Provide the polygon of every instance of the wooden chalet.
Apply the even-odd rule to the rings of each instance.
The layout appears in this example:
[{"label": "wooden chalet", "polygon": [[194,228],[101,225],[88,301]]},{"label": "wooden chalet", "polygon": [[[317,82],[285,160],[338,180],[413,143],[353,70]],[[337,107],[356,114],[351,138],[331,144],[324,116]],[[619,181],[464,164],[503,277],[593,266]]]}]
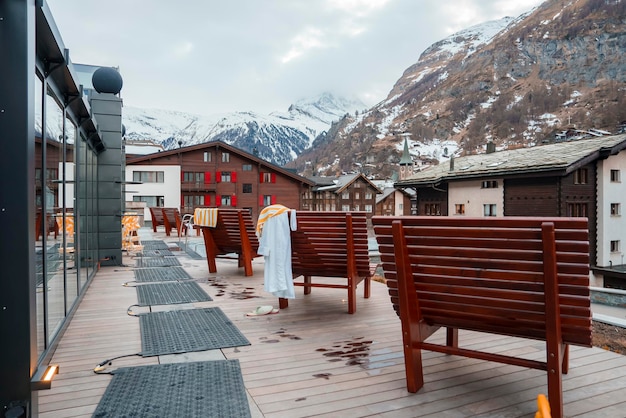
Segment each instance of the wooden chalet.
[{"label": "wooden chalet", "polygon": [[315,183],[314,187],[304,195],[302,208],[306,210],[315,211],[363,211],[367,212],[369,218],[374,212],[377,195],[382,193],[379,188],[364,175],[360,173],[333,177],[312,177],[308,179]]},{"label": "wooden chalet", "polygon": [[294,209],[303,209],[303,197],[314,184],[312,181],[221,141],[210,142],[127,159],[127,166],[180,166],[180,212],[191,213],[198,207],[217,207],[244,208],[249,209],[255,221],[262,207],[278,203]]}]

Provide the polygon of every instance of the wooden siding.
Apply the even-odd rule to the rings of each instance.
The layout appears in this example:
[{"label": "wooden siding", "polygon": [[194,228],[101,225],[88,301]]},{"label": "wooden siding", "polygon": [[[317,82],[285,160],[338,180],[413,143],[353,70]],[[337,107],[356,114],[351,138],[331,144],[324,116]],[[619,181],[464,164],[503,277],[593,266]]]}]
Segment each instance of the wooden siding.
[{"label": "wooden siding", "polygon": [[447,185],[439,187],[446,190],[441,191],[428,187],[422,187],[417,190],[417,215],[427,215],[426,205],[433,204],[439,204],[441,212],[440,216],[448,216],[448,198]]},{"label": "wooden siding", "polygon": [[558,197],[559,193],[559,177],[542,177],[540,178],[504,179],[504,216],[561,216]]},{"label": "wooden siding", "polygon": [[561,188],[560,193],[560,200],[561,204],[560,211],[560,216],[573,216],[568,213],[568,208],[569,204],[585,204],[587,209],[587,215],[589,222],[590,258],[592,264],[595,264],[597,257],[597,188],[597,168],[596,164],[588,164],[583,167],[587,172],[587,180],[585,184],[575,184],[576,173],[574,172],[562,178],[560,184]]}]

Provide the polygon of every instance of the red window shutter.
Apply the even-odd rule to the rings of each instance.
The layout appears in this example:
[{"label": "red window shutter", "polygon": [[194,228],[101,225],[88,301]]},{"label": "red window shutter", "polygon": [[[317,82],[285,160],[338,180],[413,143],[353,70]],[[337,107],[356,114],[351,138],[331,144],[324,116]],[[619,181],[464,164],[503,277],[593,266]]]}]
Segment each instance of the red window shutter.
[{"label": "red window shutter", "polygon": [[262,183],[263,183],[264,178],[264,174],[261,172],[259,175],[259,182]]},{"label": "red window shutter", "polygon": [[236,183],[237,176],[235,171],[231,172],[231,181],[232,183]]},{"label": "red window shutter", "polygon": [[221,195],[216,195],[215,200],[215,205],[216,207],[220,207],[221,205]]},{"label": "red window shutter", "polygon": [[184,173],[181,169],[181,182],[184,182]]},{"label": "red window shutter", "polygon": [[221,178],[221,173],[219,170],[215,175],[216,179],[216,183],[220,183],[222,181]]},{"label": "red window shutter", "polygon": [[236,207],[237,205],[237,196],[233,194],[231,197],[231,206]]},{"label": "red window shutter", "polygon": [[204,205],[206,206],[210,206],[210,196],[209,194],[205,194],[204,197]]},{"label": "red window shutter", "polygon": [[275,173],[271,173],[271,183],[276,183],[276,175]]},{"label": "red window shutter", "polygon": [[260,195],[259,198],[259,206],[263,206],[264,200],[262,195]]},{"label": "red window shutter", "polygon": [[184,208],[185,207],[184,200],[184,195],[181,194],[181,205],[180,203],[181,208]]},{"label": "red window shutter", "polygon": [[277,199],[276,195],[272,195],[271,198],[271,203],[272,205],[276,204],[277,200]]},{"label": "red window shutter", "polygon": [[204,173],[204,182],[205,184],[209,184],[211,181],[211,173],[207,171],[207,172]]}]

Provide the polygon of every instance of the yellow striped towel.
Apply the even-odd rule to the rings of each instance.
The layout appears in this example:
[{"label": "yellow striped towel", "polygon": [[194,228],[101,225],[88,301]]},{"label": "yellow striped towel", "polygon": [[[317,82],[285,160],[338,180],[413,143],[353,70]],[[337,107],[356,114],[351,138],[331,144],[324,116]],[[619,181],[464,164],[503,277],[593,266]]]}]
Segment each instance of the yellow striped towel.
[{"label": "yellow striped towel", "polygon": [[263,226],[267,219],[274,216],[284,213],[289,211],[290,209],[282,205],[278,204],[274,204],[266,207],[260,212],[257,222],[256,229],[256,234],[259,238],[262,234]]},{"label": "yellow striped towel", "polygon": [[196,225],[208,227],[215,227],[217,222],[218,212],[218,208],[196,208],[194,212],[194,224]]}]

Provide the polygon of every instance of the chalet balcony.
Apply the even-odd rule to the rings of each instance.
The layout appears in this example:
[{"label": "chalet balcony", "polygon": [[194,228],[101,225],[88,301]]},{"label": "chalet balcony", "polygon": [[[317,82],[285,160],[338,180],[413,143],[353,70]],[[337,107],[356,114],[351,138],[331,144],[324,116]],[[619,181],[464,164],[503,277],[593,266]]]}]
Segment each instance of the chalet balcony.
[{"label": "chalet balcony", "polygon": [[181,182],[181,192],[196,192],[200,193],[205,192],[215,192],[216,188],[216,183],[192,182]]},{"label": "chalet balcony", "polygon": [[[254,275],[246,278],[236,259],[218,259],[217,273],[209,273],[206,260],[195,255],[203,253],[200,239],[195,237],[180,238],[142,228],[139,235],[142,240],[164,240],[186,271],[213,300],[192,304],[131,307],[136,313],[218,306],[249,341],[251,345],[217,350],[143,357],[136,355],[113,360],[107,371],[122,367],[222,359],[238,359],[252,417],[365,417],[434,417],[439,416],[534,417],[537,395],[547,391],[546,372],[424,351],[425,385],[418,393],[409,393],[406,389],[400,322],[392,308],[385,284],[373,281],[370,299],[364,299],[360,287],[357,293],[357,310],[353,315],[347,314],[345,291],[315,287],[307,297],[297,286],[295,300],[277,314],[250,317],[245,314],[262,305],[278,306],[278,300],[263,290],[263,258],[253,260]],[[113,376],[95,373],[93,368],[104,360],[142,352],[139,320],[126,311],[137,302],[137,291],[132,287],[139,255],[125,255],[123,266],[103,267],[98,272],[63,336],[51,362],[61,368],[50,390],[39,391],[39,416],[43,418],[72,417],[91,417]],[[570,350],[570,370],[563,380],[564,411],[567,417],[623,416],[626,409],[626,356],[600,349],[572,346]],[[496,352],[508,351],[532,359],[541,359],[545,352],[544,342],[460,331],[460,341],[465,347]],[[443,341],[445,336],[441,329],[433,338]],[[179,250],[186,241],[188,252]]]}]

